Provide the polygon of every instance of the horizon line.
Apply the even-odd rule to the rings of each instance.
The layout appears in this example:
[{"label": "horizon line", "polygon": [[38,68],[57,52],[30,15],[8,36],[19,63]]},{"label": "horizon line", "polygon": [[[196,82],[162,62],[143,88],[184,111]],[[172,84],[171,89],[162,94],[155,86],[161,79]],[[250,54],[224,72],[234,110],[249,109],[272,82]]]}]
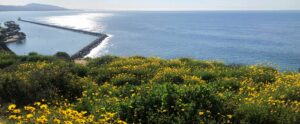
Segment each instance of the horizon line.
[{"label": "horizon line", "polygon": [[70,10],[74,10],[91,11],[300,11],[300,9],[68,9]]},{"label": "horizon line", "polygon": [[70,10],[81,10],[86,11],[84,10],[93,11],[300,11],[300,9],[194,9],[182,8],[176,9],[168,8],[162,9],[164,8],[155,9],[157,8],[149,9],[113,9],[115,8],[107,9],[92,9],[74,8],[70,8],[54,4],[40,3],[27,3],[29,4],[15,5],[9,4],[11,5],[5,4],[0,4],[1,7],[1,5],[6,6],[25,6],[31,4],[41,4],[55,6],[61,7]]}]

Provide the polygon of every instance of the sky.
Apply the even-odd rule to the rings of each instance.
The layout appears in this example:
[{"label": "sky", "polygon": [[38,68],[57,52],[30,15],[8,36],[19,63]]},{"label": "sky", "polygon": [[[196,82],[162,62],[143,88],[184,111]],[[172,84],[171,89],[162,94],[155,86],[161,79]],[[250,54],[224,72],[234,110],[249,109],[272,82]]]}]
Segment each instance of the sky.
[{"label": "sky", "polygon": [[41,3],[62,6],[71,9],[88,9],[111,10],[300,10],[300,0],[0,0],[0,5],[24,5],[30,3]]}]

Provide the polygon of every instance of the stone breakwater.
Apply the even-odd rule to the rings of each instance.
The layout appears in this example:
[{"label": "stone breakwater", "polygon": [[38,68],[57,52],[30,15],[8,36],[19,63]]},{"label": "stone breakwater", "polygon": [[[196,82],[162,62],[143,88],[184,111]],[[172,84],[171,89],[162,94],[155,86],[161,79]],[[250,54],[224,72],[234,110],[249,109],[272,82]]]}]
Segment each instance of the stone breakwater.
[{"label": "stone breakwater", "polygon": [[32,21],[21,19],[19,17],[18,21],[30,23],[39,25],[44,26],[55,28],[61,29],[63,30],[67,30],[80,33],[91,35],[96,36],[100,36],[104,34],[100,33],[88,31],[77,29],[70,28],[61,26],[54,25],[50,24],[46,24],[39,22]]},{"label": "stone breakwater", "polygon": [[82,49],[71,56],[71,59],[74,59],[83,58],[90,53],[90,51],[102,43],[102,41],[108,37],[106,34],[102,34],[104,35],[100,36],[91,43],[85,47],[83,48]]},{"label": "stone breakwater", "polygon": [[102,41],[108,37],[108,35],[106,34],[94,32],[87,31],[65,27],[54,25],[41,23],[39,22],[30,21],[19,18],[18,20],[24,22],[35,24],[39,25],[44,26],[55,28],[66,30],[67,30],[71,31],[85,34],[90,35],[97,36],[98,38],[93,41],[88,45],[84,47],[80,50],[71,56],[72,59],[77,59],[82,58],[89,54],[92,49],[93,49],[102,43]]}]

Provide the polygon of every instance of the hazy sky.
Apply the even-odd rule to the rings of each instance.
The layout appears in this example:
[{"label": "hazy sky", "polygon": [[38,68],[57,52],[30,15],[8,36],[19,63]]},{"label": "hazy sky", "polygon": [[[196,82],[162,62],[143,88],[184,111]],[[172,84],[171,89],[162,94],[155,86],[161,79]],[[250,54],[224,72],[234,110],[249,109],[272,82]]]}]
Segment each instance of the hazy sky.
[{"label": "hazy sky", "polygon": [[300,0],[0,0],[0,5],[22,5],[30,3],[42,3],[56,5],[74,9],[103,9],[126,10],[183,10],[300,10]]}]

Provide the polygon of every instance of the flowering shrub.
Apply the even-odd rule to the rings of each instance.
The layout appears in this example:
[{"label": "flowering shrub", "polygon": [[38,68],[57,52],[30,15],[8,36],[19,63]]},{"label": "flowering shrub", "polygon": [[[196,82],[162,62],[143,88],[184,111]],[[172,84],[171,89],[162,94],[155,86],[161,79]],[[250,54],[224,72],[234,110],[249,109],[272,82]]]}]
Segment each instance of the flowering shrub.
[{"label": "flowering shrub", "polygon": [[43,56],[33,53],[27,56],[18,56],[7,53],[0,53],[0,123],[102,123],[199,123],[250,123],[257,124],[262,123],[282,124],[280,123],[294,124],[298,124],[300,120],[300,74],[293,72],[281,72],[273,68],[262,66],[228,65],[219,62],[209,61],[203,61],[186,58],[169,60],[165,60],[157,58],[133,57],[122,58],[124,57],[106,56],[95,59],[87,59],[87,65],[80,65],[68,60],[59,59],[49,56]]},{"label": "flowering shrub", "polygon": [[122,74],[119,74],[111,78],[110,82],[115,85],[123,85],[127,83],[128,84],[138,84],[138,80],[136,79],[135,75],[124,73],[120,73]]},{"label": "flowering shrub", "polygon": [[176,83],[181,84],[179,83],[184,83],[184,76],[189,74],[190,72],[190,70],[185,68],[172,68],[166,67],[168,68],[163,68],[157,72],[157,73],[153,78],[151,81],[151,82],[156,83],[165,83],[167,82],[172,83]]},{"label": "flowering shrub", "polygon": [[216,113],[221,111],[219,107],[221,102],[218,99],[209,88],[199,85],[195,85],[194,87],[190,87],[186,85],[180,86],[173,84],[159,84],[151,87],[147,86],[141,88],[141,92],[135,94],[127,101],[121,104],[121,118],[129,122],[142,123],[194,123],[202,121],[206,121],[209,119],[213,120],[215,118],[213,114],[211,114],[210,118],[203,117],[199,117],[198,113],[201,111],[209,111],[212,113]]},{"label": "flowering shrub", "polygon": [[31,62],[21,63],[14,66],[8,67],[1,71],[0,78],[0,102],[12,102],[18,104],[26,104],[43,99],[53,99],[58,98],[62,96],[69,99],[74,99],[75,96],[79,96],[82,91],[82,84],[78,81],[79,77],[71,73],[70,72],[69,64],[64,62],[50,62],[41,61],[37,62]]},{"label": "flowering shrub", "polygon": [[[8,119],[7,122],[28,123],[49,123],[58,124],[62,123],[67,124],[78,123],[82,124],[83,123],[90,123],[97,124],[110,123],[121,124],[125,124],[127,123],[123,121],[116,117],[116,113],[107,112],[100,115],[101,116],[96,116],[91,114],[87,114],[87,112],[85,111],[78,111],[73,109],[72,106],[74,105],[67,103],[69,102],[61,102],[55,105],[59,107],[56,107],[50,108],[49,105],[43,102],[36,102],[32,105],[27,105],[20,109],[14,104],[10,104],[7,108]],[[60,104],[62,105],[57,105]]]}]

